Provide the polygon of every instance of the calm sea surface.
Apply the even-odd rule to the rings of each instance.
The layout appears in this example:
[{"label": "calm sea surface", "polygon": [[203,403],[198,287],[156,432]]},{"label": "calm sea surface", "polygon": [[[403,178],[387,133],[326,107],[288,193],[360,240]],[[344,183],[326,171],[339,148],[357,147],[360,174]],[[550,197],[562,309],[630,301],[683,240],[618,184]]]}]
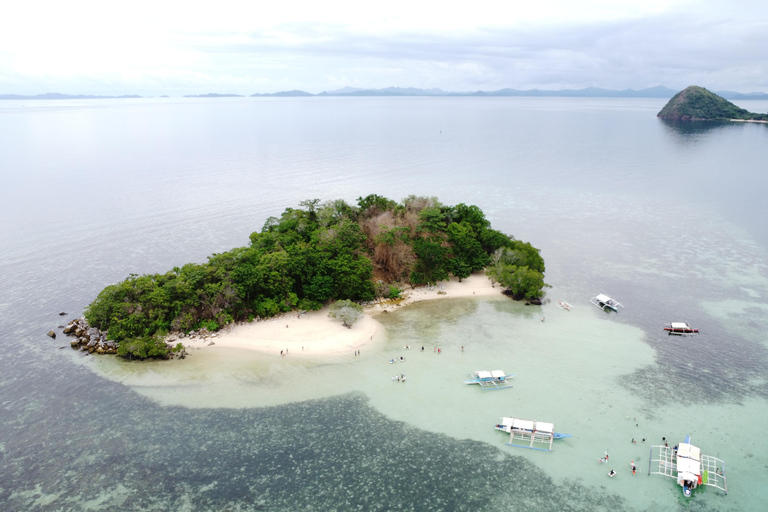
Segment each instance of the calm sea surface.
[{"label": "calm sea surface", "polygon": [[[669,124],[654,117],[665,100],[534,98],[198,98],[0,103],[0,511],[106,510],[424,510],[639,511],[654,510],[757,511],[768,509],[768,280],[767,125],[739,123]],[[246,243],[268,218],[309,198],[354,200],[371,192],[399,200],[411,194],[436,196],[445,204],[478,204],[496,228],[539,246],[547,263],[548,303],[536,309],[501,298],[421,303],[380,318],[387,330],[359,359],[350,354],[309,361],[203,349],[184,361],[132,364],[108,357],[82,357],[56,327],[79,315],[102,288],[133,273],[161,272]],[[686,501],[672,479],[647,475],[650,444],[679,441],[688,433],[705,453],[725,459],[729,493],[705,488]],[[573,438],[557,442],[553,454],[513,448],[492,427],[503,415],[550,421]],[[513,390],[485,394],[460,384],[467,372],[498,367],[517,374]],[[667,321],[687,321],[703,331],[697,337],[667,337],[661,329]],[[596,293],[607,293],[627,306],[618,314],[605,314],[587,302]],[[768,101],[739,103],[757,113],[768,111]],[[608,451],[616,479],[596,459]],[[408,372],[407,384],[392,383],[394,371]],[[561,298],[576,306],[570,313],[554,307]],[[396,369],[386,361],[399,354],[408,356]],[[634,477],[627,468],[632,460],[642,469]],[[404,344],[428,350],[404,352]]]}]

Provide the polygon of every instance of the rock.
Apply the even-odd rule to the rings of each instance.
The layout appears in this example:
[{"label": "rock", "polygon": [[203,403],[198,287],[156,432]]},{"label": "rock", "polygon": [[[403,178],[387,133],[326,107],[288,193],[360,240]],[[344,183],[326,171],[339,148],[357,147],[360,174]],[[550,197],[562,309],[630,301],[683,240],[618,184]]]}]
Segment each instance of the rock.
[{"label": "rock", "polygon": [[68,314],[65,312],[61,312],[60,311],[59,316],[64,316]]},{"label": "rock", "polygon": [[54,339],[56,338],[56,333],[52,330],[51,330],[46,334],[50,337]]},{"label": "rock", "polygon": [[212,341],[207,345],[210,346],[214,345],[216,344]]},{"label": "rock", "polygon": [[72,348],[75,349],[79,347],[80,345],[80,343],[78,339],[75,339],[70,342]]}]

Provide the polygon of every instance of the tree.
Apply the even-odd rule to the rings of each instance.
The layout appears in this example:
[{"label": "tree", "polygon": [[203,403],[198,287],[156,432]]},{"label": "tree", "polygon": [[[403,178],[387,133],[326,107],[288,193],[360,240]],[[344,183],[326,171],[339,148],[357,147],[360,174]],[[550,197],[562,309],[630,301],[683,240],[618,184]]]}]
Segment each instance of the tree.
[{"label": "tree", "polygon": [[[550,287],[543,281],[543,273],[535,268],[531,268],[526,264],[520,264],[529,262],[527,256],[533,256],[525,251],[505,247],[496,251],[493,257],[493,262],[486,272],[488,277],[504,286],[512,297],[516,299],[541,299],[544,295],[543,288]],[[532,260],[536,264],[540,263],[534,256]],[[536,257],[539,251],[534,250]]]},{"label": "tree", "polygon": [[330,310],[328,316],[332,318],[337,318],[341,319],[345,327],[350,328],[359,318],[363,316],[363,307],[347,299],[337,301],[330,306]]}]

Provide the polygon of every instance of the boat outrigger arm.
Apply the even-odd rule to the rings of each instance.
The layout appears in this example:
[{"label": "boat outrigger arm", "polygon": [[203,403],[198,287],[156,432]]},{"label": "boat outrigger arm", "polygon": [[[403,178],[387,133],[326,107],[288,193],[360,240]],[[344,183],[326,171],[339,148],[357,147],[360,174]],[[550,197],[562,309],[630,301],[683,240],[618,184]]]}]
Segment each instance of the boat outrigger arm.
[{"label": "boat outrigger arm", "polygon": [[512,446],[544,451],[552,451],[552,444],[555,439],[560,439],[571,437],[571,435],[554,432],[554,424],[531,420],[503,417],[501,424],[497,424],[494,428],[510,434],[510,439],[507,445]]},{"label": "boat outrigger arm", "polygon": [[674,478],[682,488],[685,496],[689,497],[693,489],[700,485],[705,485],[723,490],[727,495],[727,484],[724,472],[724,461],[712,456],[701,454],[700,449],[690,444],[690,436],[686,436],[685,441],[675,449],[667,446],[652,446],[649,463],[649,474],[656,474]]},{"label": "boat outrigger arm", "polygon": [[501,370],[495,370],[493,371],[476,371],[469,375],[469,380],[464,381],[465,384],[478,384],[483,390],[507,389],[512,387],[510,380],[516,374],[505,374],[505,372]]}]

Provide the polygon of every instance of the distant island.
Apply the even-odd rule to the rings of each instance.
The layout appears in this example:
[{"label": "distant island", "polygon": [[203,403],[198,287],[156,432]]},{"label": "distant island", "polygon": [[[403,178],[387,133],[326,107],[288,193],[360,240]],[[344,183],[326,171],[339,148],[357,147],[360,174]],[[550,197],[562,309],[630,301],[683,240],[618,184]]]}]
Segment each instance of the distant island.
[{"label": "distant island", "polygon": [[261,231],[250,234],[250,245],[210,256],[207,263],[182,265],[162,274],[132,275],[120,283],[107,286],[85,310],[85,320],[74,320],[64,332],[78,337],[71,346],[92,352],[113,353],[129,358],[164,358],[183,347],[169,347],[164,338],[169,333],[186,333],[201,328],[211,332],[234,322],[269,318],[288,311],[317,310],[335,300],[371,301],[377,298],[398,298],[405,287],[441,282],[453,277],[462,280],[483,269],[492,281],[500,284],[509,297],[539,305],[544,294],[544,261],[537,248],[491,228],[481,209],[473,205],[444,206],[435,198],[410,196],[399,203],[374,194],[359,198],[353,207],[341,199],[322,203],[317,199],[303,201],[300,208],[287,208],[280,217],[269,217]]},{"label": "distant island", "polygon": [[724,120],[757,121],[768,122],[768,114],[756,114],[739,107],[722,97],[702,87],[696,86],[689,86],[673,96],[656,116],[660,118],[670,120]]}]

